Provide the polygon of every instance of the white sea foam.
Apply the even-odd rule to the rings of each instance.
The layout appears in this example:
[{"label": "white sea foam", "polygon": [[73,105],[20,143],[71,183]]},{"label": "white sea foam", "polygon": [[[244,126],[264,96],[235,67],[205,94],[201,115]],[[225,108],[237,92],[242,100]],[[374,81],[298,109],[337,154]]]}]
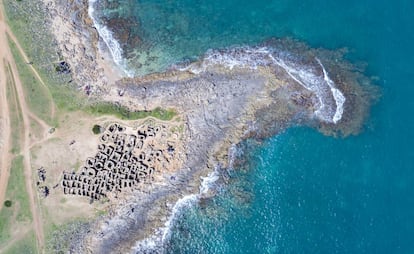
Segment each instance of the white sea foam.
[{"label": "white sea foam", "polygon": [[[305,88],[313,92],[318,99],[319,103],[318,108],[314,113],[316,117],[323,121],[336,124],[342,117],[345,98],[339,89],[336,88],[335,84],[330,78],[325,68],[322,64],[320,60],[316,58],[316,60],[322,69],[324,76],[319,75],[315,66],[301,64],[292,60],[292,56],[287,52],[278,51],[274,49],[266,47],[237,47],[225,50],[209,50],[200,62],[192,63],[178,70],[189,71],[198,74],[207,71],[210,67],[219,66],[230,69],[239,68],[243,68],[256,69],[260,66],[271,66],[275,68],[280,67],[294,80]],[[335,105],[331,102],[333,98]]]},{"label": "white sea foam", "polygon": [[[201,62],[191,63],[186,66],[178,69],[182,71],[190,71],[194,73],[199,73],[207,71],[211,67],[219,65],[230,69],[237,68],[246,68],[257,69],[258,66],[263,66],[280,67],[294,80],[303,87],[313,92],[317,97],[319,101],[319,107],[314,113],[320,120],[336,124],[342,117],[345,98],[339,89],[336,88],[335,84],[330,78],[325,68],[319,59],[315,58],[323,72],[323,76],[319,74],[315,66],[302,65],[292,60],[288,53],[284,53],[276,52],[266,47],[240,47],[227,50],[210,50]],[[172,227],[179,217],[183,210],[196,204],[200,198],[207,194],[216,181],[220,178],[217,169],[206,177],[202,177],[199,193],[185,196],[178,200],[172,209],[171,215],[165,223],[164,227],[159,229],[157,233],[148,238],[138,242],[132,250],[135,253],[139,253],[143,250],[157,250],[170,240]],[[236,146],[232,146],[229,151],[231,162],[236,158],[239,152]],[[333,106],[335,101],[335,109]]]},{"label": "white sea foam", "polygon": [[172,209],[171,214],[166,222],[165,221],[164,227],[161,228],[152,236],[137,242],[136,241],[135,247],[132,248],[132,253],[140,253],[144,250],[148,251],[152,250],[155,251],[159,251],[161,247],[170,240],[172,227],[184,210],[189,208],[198,202],[200,198],[207,194],[214,184],[219,178],[218,167],[213,172],[209,173],[207,177],[201,177],[201,182],[199,192],[200,193],[187,195],[183,197],[177,201]]},{"label": "white sea foam", "polygon": [[161,240],[163,244],[166,240],[169,240],[171,233],[171,229],[174,224],[174,223],[185,207],[186,208],[191,207],[198,199],[198,195],[196,194],[193,194],[185,196],[177,201],[172,210],[172,212],[169,218],[165,224],[165,228],[164,228]]},{"label": "white sea foam", "polygon": [[273,62],[265,57],[269,53],[265,47],[238,47],[225,50],[209,50],[205,55],[201,62],[192,63],[187,66],[179,69],[182,71],[189,71],[196,74],[206,71],[209,67],[219,65],[227,68],[232,69],[236,67],[243,68],[257,69],[258,66],[262,66],[271,64]]},{"label": "white sea foam", "polygon": [[219,179],[219,175],[217,169],[216,170],[212,172],[206,177],[201,177],[202,181],[200,187],[200,195],[206,195],[212,187],[215,182]]},{"label": "white sea foam", "polygon": [[336,88],[334,83],[329,77],[327,72],[321,62],[317,57],[316,59],[322,68],[324,75],[324,79],[331,89],[333,97],[334,97],[336,104],[336,110],[335,114],[332,119],[334,123],[336,123],[342,118],[343,110],[343,106],[345,102],[346,99],[340,90]]},{"label": "white sea foam", "polygon": [[88,13],[93,22],[96,29],[97,29],[98,33],[102,39],[109,50],[110,53],[114,62],[127,76],[131,77],[133,76],[133,72],[128,70],[127,69],[125,65],[125,60],[123,57],[123,51],[118,41],[113,37],[113,33],[105,26],[100,24],[94,15],[95,13],[94,4],[98,1],[96,0],[89,0]]},{"label": "white sea foam", "polygon": [[199,192],[198,194],[193,194],[185,196],[179,200],[177,202],[174,206],[171,214],[165,225],[164,231],[162,237],[162,243],[166,243],[164,242],[170,239],[171,229],[174,223],[183,210],[184,209],[190,207],[196,203],[202,196],[207,194],[215,182],[219,179],[218,168],[216,168],[213,172],[209,173],[207,177],[201,177],[201,182]]}]

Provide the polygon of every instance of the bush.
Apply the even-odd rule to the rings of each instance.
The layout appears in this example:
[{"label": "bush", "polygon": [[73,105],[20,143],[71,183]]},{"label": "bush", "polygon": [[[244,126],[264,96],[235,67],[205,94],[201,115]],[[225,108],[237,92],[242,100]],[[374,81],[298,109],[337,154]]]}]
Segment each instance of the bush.
[{"label": "bush", "polygon": [[7,199],[4,203],[5,206],[7,207],[11,207],[12,205],[12,201],[8,200]]},{"label": "bush", "polygon": [[96,134],[96,135],[101,133],[102,131],[102,127],[99,125],[94,125],[92,129],[93,133]]},{"label": "bush", "polygon": [[120,105],[107,102],[102,102],[90,105],[84,108],[85,111],[95,115],[113,115],[123,120],[132,120],[143,119],[147,117],[152,117],[157,118],[161,120],[168,121],[174,118],[177,114],[174,109],[163,109],[159,107],[149,111],[131,111],[125,107]]}]

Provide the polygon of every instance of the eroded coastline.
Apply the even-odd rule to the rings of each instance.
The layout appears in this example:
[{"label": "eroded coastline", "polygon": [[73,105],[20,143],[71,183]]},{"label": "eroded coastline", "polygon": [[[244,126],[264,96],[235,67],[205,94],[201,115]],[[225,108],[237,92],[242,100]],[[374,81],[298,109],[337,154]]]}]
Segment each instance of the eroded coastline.
[{"label": "eroded coastline", "polygon": [[[292,125],[306,125],[316,128],[329,135],[348,135],[358,133],[368,112],[371,99],[369,80],[356,72],[351,65],[342,60],[342,53],[311,49],[304,44],[289,39],[269,41],[257,47],[228,49],[210,52],[198,62],[172,67],[169,71],[137,78],[121,78],[112,73],[111,66],[102,61],[98,48],[99,37],[87,15],[87,2],[52,3],[45,1],[54,21],[56,13],[70,12],[70,18],[64,18],[52,27],[63,56],[71,65],[76,83],[81,87],[92,86],[90,98],[122,104],[132,110],[149,110],[159,107],[176,109],[185,127],[183,143],[186,155],[182,167],[173,174],[163,176],[146,192],[138,192],[124,200],[105,217],[96,221],[88,233],[82,235],[83,241],[72,243],[72,251],[78,253],[87,252],[100,253],[140,251],[136,243],[155,236],[156,250],[161,251],[165,240],[165,234],[157,229],[165,227],[177,201],[183,198],[200,193],[200,176],[206,176],[217,168],[225,170],[229,162],[229,151],[232,146],[247,138],[265,138],[276,134]],[[58,24],[64,25],[76,21],[64,34],[56,31]],[[340,91],[341,96],[335,96],[333,88]]]},{"label": "eroded coastline", "polygon": [[[152,76],[150,80],[146,77],[139,79],[125,79],[117,83],[105,98],[110,101],[116,98],[121,103],[135,109],[145,109],[160,106],[176,108],[186,120],[186,143],[187,157],[184,166],[189,169],[184,171],[188,182],[180,187],[178,191],[183,198],[181,202],[194,202],[194,193],[199,193],[199,183],[189,191],[185,185],[199,182],[200,176],[206,175],[217,167],[224,169],[228,167],[230,147],[247,138],[262,139],[276,134],[293,125],[307,125],[318,129],[328,135],[344,135],[357,134],[361,128],[368,109],[364,103],[357,104],[371,99],[370,95],[360,88],[358,81],[352,79],[352,73],[346,71],[340,66],[335,67],[342,71],[347,83],[341,83],[334,79],[335,86],[344,91],[344,97],[351,99],[343,101],[344,112],[339,120],[335,121],[338,111],[334,95],[330,94],[330,98],[319,99],[316,93],[301,83],[308,82],[304,77],[311,77],[311,82],[317,79],[321,82],[326,82],[326,70],[320,66],[320,62],[325,61],[329,64],[329,58],[317,61],[318,57],[325,57],[326,52],[312,51],[303,44],[292,41],[279,40],[272,42],[282,47],[284,43],[290,45],[290,54],[303,53],[296,63],[303,75],[300,83],[292,73],[288,73],[284,67],[265,63],[254,67],[250,65],[230,66],[222,62],[204,65],[203,69],[189,70],[195,66],[203,66],[203,60],[184,70]],[[245,52],[228,57],[242,61],[246,58]],[[327,112],[324,119],[317,112],[322,108]],[[232,50],[224,51],[222,55],[233,54]],[[156,242],[158,246],[165,243],[160,239]],[[326,90],[331,91],[329,84],[324,84]],[[336,59],[337,55],[332,54],[330,59]],[[120,99],[117,91],[123,91]],[[264,60],[259,58],[254,63]]]}]

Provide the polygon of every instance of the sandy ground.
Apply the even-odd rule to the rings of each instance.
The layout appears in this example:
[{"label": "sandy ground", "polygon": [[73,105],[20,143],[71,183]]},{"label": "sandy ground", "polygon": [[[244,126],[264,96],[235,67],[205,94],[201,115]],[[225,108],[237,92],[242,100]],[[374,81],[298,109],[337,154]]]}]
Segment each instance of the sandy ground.
[{"label": "sandy ground", "polygon": [[[149,121],[147,119],[132,121],[122,121],[110,116],[93,118],[83,113],[77,112],[64,115],[59,128],[53,135],[53,138],[36,143],[32,149],[32,167],[35,169],[42,168],[46,169],[46,179],[43,185],[50,186],[50,196],[41,199],[41,203],[48,218],[44,223],[52,223],[56,225],[61,225],[75,218],[93,218],[98,214],[109,210],[109,208],[121,201],[123,195],[127,195],[131,192],[127,191],[117,194],[118,198],[108,197],[111,202],[101,201],[90,203],[90,198],[80,196],[64,195],[61,183],[64,172],[77,172],[84,165],[87,158],[95,156],[98,147],[100,136],[92,133],[92,128],[96,123],[102,126],[106,126],[115,122],[126,127],[128,132],[135,133],[137,128]],[[177,157],[176,160],[170,161],[170,166],[161,170],[177,170],[181,165],[182,160]],[[153,121],[159,124],[164,124],[170,129],[179,127],[182,122],[163,122],[154,119]],[[155,181],[162,182],[162,171],[154,175]],[[153,142],[149,141],[154,149],[160,149],[159,142]],[[178,142],[173,134],[168,139]],[[182,148],[176,147],[177,154]]]},{"label": "sandy ground", "polygon": [[[71,113],[63,116],[60,126],[50,138],[33,144],[31,151],[32,159],[32,169],[38,169],[43,167],[46,171],[46,178],[45,183],[41,184],[50,187],[50,195],[41,199],[41,204],[44,212],[47,217],[44,221],[45,226],[52,224],[57,225],[61,225],[75,218],[93,218],[97,211],[105,210],[105,207],[109,204],[99,204],[89,205],[89,199],[75,196],[70,196],[64,195],[61,186],[62,175],[63,171],[76,171],[83,164],[85,159],[93,155],[98,145],[98,136],[92,134],[91,130],[95,121],[80,113]],[[36,174],[35,177],[36,181],[38,181]]]}]

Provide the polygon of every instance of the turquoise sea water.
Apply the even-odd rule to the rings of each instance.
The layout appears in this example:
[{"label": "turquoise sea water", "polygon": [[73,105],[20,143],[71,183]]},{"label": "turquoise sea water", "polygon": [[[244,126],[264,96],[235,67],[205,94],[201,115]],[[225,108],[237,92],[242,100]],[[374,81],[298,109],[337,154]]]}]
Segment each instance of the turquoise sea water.
[{"label": "turquoise sea water", "polygon": [[173,228],[169,249],[169,253],[414,253],[414,67],[414,2],[409,0],[386,1],[382,0],[358,0],[340,1],[316,0],[312,1],[286,0],[273,1],[197,0],[137,0],[120,2],[122,7],[129,10],[127,15],[134,15],[138,17],[143,44],[139,50],[145,53],[134,60],[141,59],[141,69],[137,73],[159,70],[178,60],[197,57],[208,49],[246,43],[256,43],[271,37],[290,37],[304,41],[313,47],[334,48],[349,47],[348,59],[353,62],[366,62],[366,75],[379,77],[375,83],[381,87],[382,98],[373,108],[364,130],[360,135],[343,139],[324,136],[312,129],[301,127],[292,128],[277,137],[273,137],[260,144],[247,143],[242,147],[250,167],[230,172],[229,186],[221,188],[218,196],[192,208],[185,210]]}]

